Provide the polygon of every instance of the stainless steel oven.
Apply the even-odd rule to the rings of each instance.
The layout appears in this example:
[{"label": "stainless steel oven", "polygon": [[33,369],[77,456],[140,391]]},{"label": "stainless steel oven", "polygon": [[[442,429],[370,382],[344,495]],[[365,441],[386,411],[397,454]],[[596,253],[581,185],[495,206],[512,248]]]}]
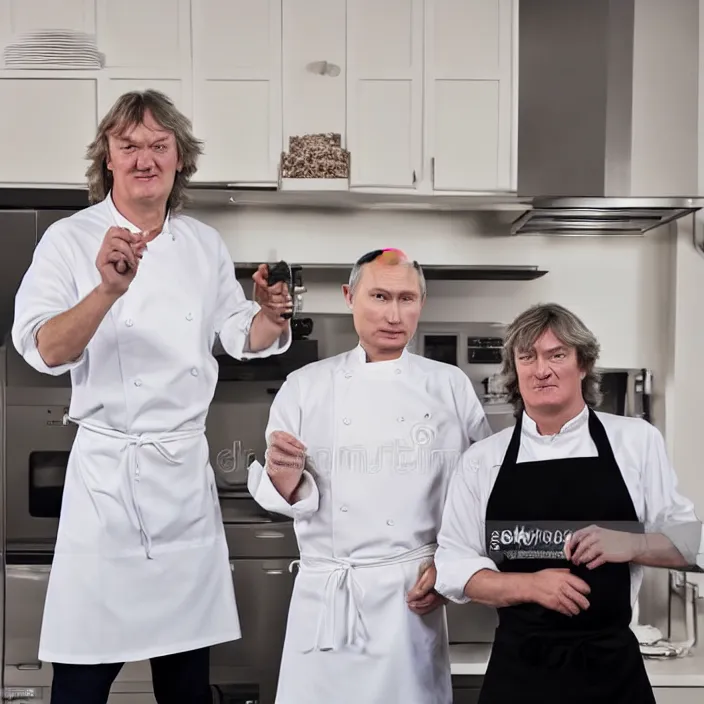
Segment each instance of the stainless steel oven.
[{"label": "stainless steel oven", "polygon": [[64,423],[70,400],[69,376],[55,378],[37,374],[19,356],[10,344],[7,348],[7,372],[5,428],[6,438],[6,499],[5,506],[7,547],[9,552],[52,549],[55,540],[67,461],[76,433],[75,425]]}]

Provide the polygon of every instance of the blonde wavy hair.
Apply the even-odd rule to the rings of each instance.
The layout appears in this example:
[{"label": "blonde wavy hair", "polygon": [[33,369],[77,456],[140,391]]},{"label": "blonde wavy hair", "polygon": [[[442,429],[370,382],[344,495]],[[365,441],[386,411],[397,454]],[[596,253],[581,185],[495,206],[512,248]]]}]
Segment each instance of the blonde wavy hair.
[{"label": "blonde wavy hair", "polygon": [[187,185],[197,169],[197,159],[203,152],[203,143],[193,135],[191,121],[178,110],[169,97],[155,90],[125,92],[116,102],[100,122],[95,139],[87,149],[87,159],[91,162],[86,172],[90,201],[94,203],[104,200],[112,188],[113,177],[107,166],[109,155],[108,135],[121,135],[130,128],[143,123],[145,115],[148,111],[160,126],[174,134],[182,167],[176,174],[174,184],[167,203],[168,211],[177,212],[185,205]]},{"label": "blonde wavy hair", "polygon": [[600,353],[600,346],[595,336],[574,313],[556,303],[535,305],[518,316],[507,328],[503,347],[501,375],[509,403],[513,406],[515,418],[519,416],[525,408],[520,392],[515,358],[518,353],[530,351],[538,338],[548,329],[566,346],[575,349],[578,363],[585,376],[582,382],[582,392],[585,403],[594,409],[603,401],[600,386],[601,376],[595,367]]}]

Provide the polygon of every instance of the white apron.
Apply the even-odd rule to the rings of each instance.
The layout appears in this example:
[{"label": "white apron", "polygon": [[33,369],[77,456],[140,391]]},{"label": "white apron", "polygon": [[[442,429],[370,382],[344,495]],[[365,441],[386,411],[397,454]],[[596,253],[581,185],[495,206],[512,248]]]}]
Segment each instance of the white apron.
[{"label": "white apron", "polygon": [[[67,471],[63,509],[45,605],[39,655],[42,661],[77,663],[121,662],[141,660],[233,640],[241,636],[225,537],[213,473],[207,463],[192,464],[194,458],[208,457],[203,429],[152,436],[130,436],[82,421]],[[118,453],[123,457],[117,466],[92,467],[81,451],[96,456],[101,445],[108,456]]]},{"label": "white apron", "polygon": [[[138,230],[117,212],[109,198],[51,226],[39,242],[32,263],[19,288],[12,337],[17,350],[36,370],[48,374],[71,372],[72,388],[70,415],[79,426],[68,464],[56,545],[44,611],[39,656],[44,661],[81,664],[136,661],[239,639],[241,635],[226,541],[204,426],[217,381],[218,365],[211,352],[217,336],[228,353],[241,357],[251,321],[259,307],[247,300],[235,277],[231,258],[217,231],[183,214],[166,220],[162,233],[151,241],[129,290],[112,307],[78,361],[48,369],[37,351],[34,333],[40,323],[74,306],[101,282],[94,261],[105,233],[112,224]],[[267,356],[287,349],[277,341],[270,349],[246,356]]]},{"label": "white apron", "polygon": [[406,353],[397,361],[365,365],[363,351],[358,349],[292,373],[274,400],[267,432],[282,429],[300,438],[307,447],[308,459],[304,497],[292,507],[282,500],[260,464],[251,465],[248,487],[261,506],[293,517],[301,555],[289,612],[276,704],[450,704],[452,700],[448,639],[444,607],[422,617],[408,609],[407,595],[434,554],[448,484],[455,463],[470,441],[491,433],[469,381],[458,370]]}]

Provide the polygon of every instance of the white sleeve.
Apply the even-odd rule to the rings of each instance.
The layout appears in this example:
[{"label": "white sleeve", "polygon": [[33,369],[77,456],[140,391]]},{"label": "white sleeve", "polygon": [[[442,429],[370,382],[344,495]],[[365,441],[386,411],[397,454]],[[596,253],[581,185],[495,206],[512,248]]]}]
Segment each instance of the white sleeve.
[{"label": "white sleeve", "polygon": [[458,402],[460,413],[468,438],[468,444],[475,443],[488,437],[493,434],[484,409],[469,378],[462,374],[463,380],[459,392],[460,396]]},{"label": "white sleeve", "polygon": [[[291,518],[301,518],[317,512],[319,504],[319,492],[313,476],[308,470],[304,470],[302,483],[297,492],[297,501],[290,505],[275,488],[264,466],[254,461],[249,467],[248,480],[248,489],[255,501],[267,511],[281,514]],[[267,440],[273,431],[282,430],[300,439],[302,406],[299,386],[295,378],[288,377],[275,397],[271,407],[269,419],[266,430]]]},{"label": "white sleeve", "polygon": [[36,336],[39,329],[49,320],[77,305],[80,301],[77,287],[68,255],[65,251],[63,228],[60,221],[49,227],[35,248],[32,261],[21,282],[15,298],[14,320],[11,334],[13,343],[19,354],[37,371],[54,376],[58,376],[74,369],[84,362],[88,354],[86,350],[75,360],[61,365],[51,367],[46,364],[38,350]]},{"label": "white sleeve", "polygon": [[267,357],[285,352],[291,345],[290,325],[269,348],[255,352],[249,350],[249,334],[253,319],[260,309],[259,304],[246,298],[242,286],[237,279],[234,266],[226,246],[222,239],[218,234],[218,292],[215,316],[215,331],[225,352],[232,357],[239,360]]},{"label": "white sleeve", "polygon": [[464,432],[465,446],[461,449],[466,450],[471,444],[492,436],[492,431],[481,403],[472,383],[464,372],[459,372],[452,380],[453,393],[457,410]]},{"label": "white sleeve", "polygon": [[465,603],[471,600],[465,594],[466,584],[475,573],[483,569],[499,571],[493,560],[487,557],[485,547],[485,523],[486,501],[491,489],[481,485],[491,481],[490,468],[482,466],[480,453],[482,443],[472,446],[464,455],[451,480],[444,509],[435,558],[437,573],[435,589],[441,594],[455,603]]},{"label": "white sleeve", "polygon": [[704,530],[691,501],[679,493],[677,476],[668,458],[666,446],[663,436],[655,426],[647,423],[647,435],[643,451],[643,476],[645,500],[645,531],[651,533],[661,533],[667,536],[690,564],[704,569]]}]

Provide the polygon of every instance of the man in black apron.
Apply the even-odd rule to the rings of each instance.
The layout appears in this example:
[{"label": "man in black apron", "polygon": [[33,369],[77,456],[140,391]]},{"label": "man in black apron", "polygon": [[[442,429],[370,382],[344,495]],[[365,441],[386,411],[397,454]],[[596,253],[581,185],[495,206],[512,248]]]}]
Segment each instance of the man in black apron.
[{"label": "man in black apron", "polygon": [[[636,638],[629,626],[632,618],[629,563],[605,564],[593,570],[555,559],[505,559],[498,566],[502,572],[534,573],[546,569],[566,568],[588,585],[588,607],[572,617],[533,603],[518,604],[499,609],[499,625],[479,704],[588,704],[650,704],[655,702]],[[636,512],[602,424],[590,408],[589,429],[599,456],[517,463],[522,424],[519,418],[487,506],[486,519],[489,552],[494,522],[544,526],[552,523],[570,526],[607,522],[639,522]]]},{"label": "man in black apron", "polygon": [[[646,544],[638,513],[602,421],[593,409],[599,402],[598,376],[593,372],[600,348],[596,339],[577,317],[562,307],[551,304],[530,308],[507,329],[503,371],[509,400],[516,410],[516,425],[474,445],[465,458],[467,462],[450,487],[436,558],[438,573],[436,590],[457,602],[467,598],[497,607],[499,620],[479,704],[656,704],[637,639],[630,628],[632,613],[631,562],[685,568],[688,562],[669,540],[660,535]],[[653,427],[628,419],[603,414],[636,457],[648,457]],[[678,514],[694,517],[692,504],[673,492],[662,500],[678,506]],[[642,467],[630,463],[630,477],[642,476]],[[485,517],[482,536],[475,515],[467,515],[468,510]]]}]

